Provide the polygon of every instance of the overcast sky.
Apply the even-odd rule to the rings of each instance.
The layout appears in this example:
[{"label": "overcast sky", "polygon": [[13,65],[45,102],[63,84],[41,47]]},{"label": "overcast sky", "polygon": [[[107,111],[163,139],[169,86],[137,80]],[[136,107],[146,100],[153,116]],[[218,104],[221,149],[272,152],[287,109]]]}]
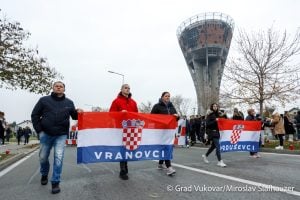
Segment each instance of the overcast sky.
[{"label": "overcast sky", "polygon": [[[270,1],[254,0],[119,0],[0,0],[2,12],[11,20],[20,22],[23,28],[32,34],[29,43],[33,48],[37,46],[41,55],[47,57],[50,65],[63,75],[66,86],[66,95],[74,101],[76,107],[90,110],[92,106],[109,107],[112,101],[118,94],[122,81],[122,76],[106,72],[109,70],[117,72],[125,75],[125,82],[130,84],[133,97],[138,104],[149,101],[155,104],[163,91],[170,91],[171,95],[181,95],[186,98],[191,98],[195,106],[196,96],[194,86],[176,37],[176,30],[183,21],[195,15],[206,12],[222,12],[232,17],[235,22],[235,35],[240,27],[250,31],[265,30],[272,25],[282,31],[287,30],[292,36],[299,26],[300,12],[300,1],[294,0],[274,0]],[[5,112],[7,121],[14,121],[19,122],[29,119],[33,107],[41,96],[18,90],[10,91],[0,88],[0,110]],[[231,48],[229,56],[235,51]],[[287,109],[298,105],[291,105]]]}]

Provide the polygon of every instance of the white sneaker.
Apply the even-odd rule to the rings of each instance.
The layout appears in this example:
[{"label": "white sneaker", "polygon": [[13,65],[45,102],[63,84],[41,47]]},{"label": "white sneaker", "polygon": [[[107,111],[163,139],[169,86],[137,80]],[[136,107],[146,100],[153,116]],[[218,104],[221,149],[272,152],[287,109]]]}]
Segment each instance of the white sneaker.
[{"label": "white sneaker", "polygon": [[167,174],[168,175],[172,175],[176,173],[176,170],[171,167],[170,167],[168,168],[167,169],[166,175]]},{"label": "white sneaker", "polygon": [[202,155],[203,160],[205,163],[209,163],[209,162],[206,155]]},{"label": "white sneaker", "polygon": [[226,167],[227,165],[222,161],[224,160],[219,160],[221,161],[218,161],[217,165],[221,167]]},{"label": "white sneaker", "polygon": [[158,164],[158,165],[157,169],[161,170],[166,169],[168,168],[163,164]]},{"label": "white sneaker", "polygon": [[249,157],[254,158],[258,158],[258,155],[256,154],[252,154],[254,155],[250,155]]},{"label": "white sneaker", "polygon": [[275,147],[275,149],[279,150],[283,150],[283,146],[279,146]]}]

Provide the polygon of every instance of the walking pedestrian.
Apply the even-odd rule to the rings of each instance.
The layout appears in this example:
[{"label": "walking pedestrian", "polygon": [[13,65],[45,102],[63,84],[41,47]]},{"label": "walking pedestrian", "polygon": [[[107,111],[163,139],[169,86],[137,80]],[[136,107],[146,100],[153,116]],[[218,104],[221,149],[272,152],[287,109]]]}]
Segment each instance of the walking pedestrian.
[{"label": "walking pedestrian", "polygon": [[20,145],[21,139],[21,138],[24,134],[24,129],[21,127],[19,127],[17,131],[17,136],[16,134],[18,145]]},{"label": "walking pedestrian", "polygon": [[29,139],[32,133],[31,129],[27,126],[26,128],[25,126],[24,133],[24,145],[28,144],[29,143]]},{"label": "walking pedestrian", "polygon": [[221,167],[225,167],[227,166],[223,161],[221,158],[220,147],[219,141],[220,139],[220,135],[218,126],[217,121],[218,118],[221,118],[226,117],[219,111],[219,107],[218,104],[214,103],[212,104],[211,104],[209,112],[207,114],[206,120],[206,124],[207,132],[209,140],[212,140],[212,144],[204,156],[203,154],[202,157],[205,163],[209,163],[208,159],[207,158],[214,149],[216,149],[216,154],[218,161],[217,165]]},{"label": "walking pedestrian", "polygon": [[[124,84],[121,86],[121,90],[118,95],[117,98],[113,101],[109,110],[109,112],[138,112],[138,110],[136,102],[131,98],[132,96],[131,92],[130,91],[130,87],[128,84]],[[128,174],[128,166],[127,161],[121,161],[120,164],[120,170],[119,177],[123,180],[127,180],[129,179]]]},{"label": "walking pedestrian", "polygon": [[[175,108],[171,102],[170,101],[170,93],[168,92],[163,92],[160,99],[158,103],[154,105],[151,111],[151,114],[162,114],[173,115],[178,118],[177,112]],[[176,173],[176,171],[171,165],[171,160],[159,160],[158,169],[164,169],[163,163],[165,163],[167,171],[166,174],[168,175],[172,175]]]},{"label": "walking pedestrian", "polygon": [[52,188],[52,194],[58,193],[61,191],[59,186],[61,179],[66,137],[69,131],[70,121],[70,115],[75,121],[78,117],[78,112],[83,112],[83,109],[75,109],[73,102],[65,96],[65,85],[62,81],[58,81],[53,84],[52,91],[51,95],[41,97],[35,106],[32,112],[31,117],[34,129],[39,134],[40,138],[40,148],[39,157],[40,161],[41,185],[47,185],[48,181],[48,175],[50,166],[49,161],[49,157],[52,146],[54,149],[53,173],[51,178]]},{"label": "walking pedestrian", "polygon": [[10,127],[11,126],[7,126],[6,133],[6,141],[9,142],[10,140],[11,135],[12,131]]}]

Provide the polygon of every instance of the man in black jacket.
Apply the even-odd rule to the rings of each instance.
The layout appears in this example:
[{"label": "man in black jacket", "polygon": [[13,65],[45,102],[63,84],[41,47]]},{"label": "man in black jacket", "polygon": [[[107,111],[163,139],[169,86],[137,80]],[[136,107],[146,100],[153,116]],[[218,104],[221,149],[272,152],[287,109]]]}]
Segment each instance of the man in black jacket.
[{"label": "man in black jacket", "polygon": [[40,98],[33,110],[31,116],[32,121],[34,128],[39,135],[40,139],[40,150],[39,154],[40,164],[40,172],[42,176],[41,181],[42,186],[48,184],[48,175],[50,166],[49,161],[49,155],[52,147],[54,147],[54,153],[53,172],[51,181],[52,183],[52,193],[55,194],[60,192],[60,188],[59,186],[62,169],[64,154],[65,142],[69,131],[70,121],[70,116],[76,121],[78,112],[82,112],[82,109],[75,109],[73,102],[69,99],[65,97],[65,85],[62,81],[58,81],[53,84],[53,90],[51,95]]}]

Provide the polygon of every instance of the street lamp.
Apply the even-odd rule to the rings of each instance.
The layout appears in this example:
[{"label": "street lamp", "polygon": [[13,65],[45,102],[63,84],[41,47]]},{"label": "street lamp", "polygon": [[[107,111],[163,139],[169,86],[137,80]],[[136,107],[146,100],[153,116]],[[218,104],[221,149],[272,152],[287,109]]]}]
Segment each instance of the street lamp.
[{"label": "street lamp", "polygon": [[123,74],[111,71],[107,71],[110,73],[116,74],[122,76],[122,86],[124,83],[124,75]]}]

